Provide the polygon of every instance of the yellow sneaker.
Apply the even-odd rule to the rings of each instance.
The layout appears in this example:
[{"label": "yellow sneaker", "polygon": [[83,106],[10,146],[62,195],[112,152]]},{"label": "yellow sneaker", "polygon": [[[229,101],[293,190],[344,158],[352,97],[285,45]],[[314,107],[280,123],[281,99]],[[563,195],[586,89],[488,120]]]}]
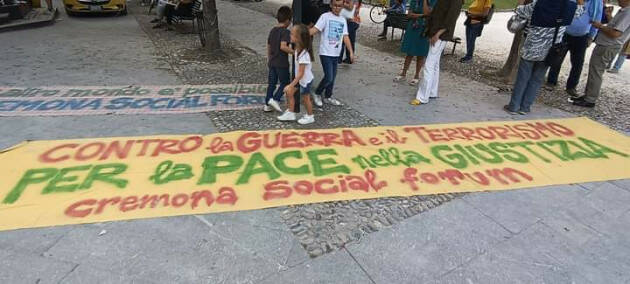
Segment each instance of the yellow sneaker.
[{"label": "yellow sneaker", "polygon": [[421,105],[421,102],[419,100],[415,99],[414,99],[409,103],[412,105],[417,105],[415,106],[420,105]]}]

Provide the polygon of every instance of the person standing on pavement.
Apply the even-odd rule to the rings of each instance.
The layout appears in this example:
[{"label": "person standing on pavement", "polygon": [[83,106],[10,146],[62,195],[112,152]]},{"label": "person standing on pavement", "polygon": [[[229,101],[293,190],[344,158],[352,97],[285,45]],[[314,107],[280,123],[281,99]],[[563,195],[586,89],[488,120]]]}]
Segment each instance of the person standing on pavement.
[{"label": "person standing on pavement", "polygon": [[[504,110],[510,114],[519,114],[524,115],[529,113],[531,106],[534,102],[543,83],[545,74],[548,67],[545,61],[548,53],[554,44],[562,42],[562,38],[567,26],[555,27],[545,27],[532,25],[534,15],[541,17],[555,17],[554,22],[565,13],[559,8],[555,8],[553,15],[546,15],[534,9],[538,3],[544,1],[559,1],[557,0],[535,0],[528,4],[524,4],[524,0],[520,0],[515,12],[520,18],[527,19],[528,23],[525,32],[527,35],[520,52],[521,56],[517,74],[509,104],[504,106]],[[584,0],[577,0],[577,6],[573,19],[581,16],[584,12]],[[540,7],[545,7],[550,6],[549,2],[544,4]],[[557,30],[557,36],[554,36]]]},{"label": "person standing on pavement", "polygon": [[[324,102],[334,105],[340,106],[341,102],[333,97],[333,89],[336,76],[339,57],[343,42],[349,53],[350,61],[354,63],[354,52],[349,38],[346,19],[339,15],[343,6],[343,0],[332,0],[331,5],[331,11],[321,15],[314,27],[310,28],[311,37],[320,32],[320,39],[319,54],[324,74],[324,78],[320,82],[313,97],[316,106],[322,107]],[[326,96],[322,101],[322,95]]]},{"label": "person standing on pavement", "polygon": [[[355,46],[357,30],[359,29],[361,20],[360,15],[359,15],[362,3],[362,0],[344,0],[344,5],[343,9],[348,13],[347,18],[348,32],[350,41],[352,46],[352,50],[356,50]],[[352,64],[350,57],[350,53],[345,50],[345,44],[342,43],[341,53],[340,54],[338,63],[340,64],[344,63],[348,64]],[[344,60],[344,51],[347,57]]]},{"label": "person standing on pavement", "polygon": [[427,58],[424,66],[423,75],[420,85],[415,98],[409,103],[412,105],[419,105],[422,103],[428,103],[430,97],[438,97],[438,92],[440,65],[440,59],[447,42],[452,40],[457,20],[463,4],[463,0],[438,0],[428,19],[428,23],[425,29],[426,36],[429,40],[430,46]]},{"label": "person standing on pavement", "polygon": [[630,58],[630,40],[626,42],[626,43],[619,52],[617,56],[617,58],[613,66],[608,68],[607,72],[615,74],[619,72],[623,64],[626,59]]},{"label": "person standing on pavement", "polygon": [[394,78],[394,82],[399,82],[405,79],[409,68],[414,57],[416,57],[416,66],[414,78],[408,82],[409,85],[416,86],[419,81],[419,73],[429,52],[429,40],[424,36],[425,30],[425,18],[429,16],[437,0],[411,0],[410,9],[407,15],[408,19],[407,25],[401,46],[401,52],[406,54],[402,69],[400,74]]},{"label": "person standing on pavement", "polygon": [[592,26],[590,22],[598,21],[602,16],[602,8],[603,2],[600,0],[586,0],[584,5],[585,11],[583,15],[573,21],[567,28],[564,37],[564,42],[567,47],[560,55],[562,58],[555,66],[551,66],[547,76],[547,87],[553,89],[557,85],[562,63],[567,53],[570,52],[571,68],[566,84],[566,92],[572,96],[577,96],[576,88],[579,82],[584,63],[585,54],[588,47],[594,40],[598,32],[597,28]]},{"label": "person standing on pavement", "polygon": [[593,108],[600,94],[603,80],[603,75],[607,65],[612,61],[623,45],[630,37],[630,0],[618,0],[618,3],[621,8],[608,24],[604,25],[599,22],[593,22],[592,25],[599,29],[599,35],[595,41],[596,46],[592,53],[589,65],[589,71],[585,93],[584,95],[577,97],[570,97],[569,100],[574,105]]},{"label": "person standing on pavement", "polygon": [[466,43],[467,51],[466,55],[462,58],[460,60],[461,63],[467,63],[472,61],[476,41],[477,37],[480,37],[482,33],[484,25],[484,21],[489,14],[493,4],[493,0],[474,0],[467,10],[467,18],[464,24],[466,27]]},{"label": "person standing on pavement", "polygon": [[264,108],[263,109],[266,113],[275,110],[279,112],[282,111],[279,104],[283,94],[285,86],[289,84],[290,79],[288,55],[294,52],[290,46],[291,38],[290,31],[287,29],[291,23],[292,13],[291,9],[287,6],[281,6],[277,12],[277,25],[273,27],[268,36],[267,46],[268,64],[269,71],[268,74],[268,85]]}]

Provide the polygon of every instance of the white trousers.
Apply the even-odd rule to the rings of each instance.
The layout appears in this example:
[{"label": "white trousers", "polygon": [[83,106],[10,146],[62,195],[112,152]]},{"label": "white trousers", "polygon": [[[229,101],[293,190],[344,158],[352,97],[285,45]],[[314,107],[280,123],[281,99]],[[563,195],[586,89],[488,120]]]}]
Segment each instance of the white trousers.
[{"label": "white trousers", "polygon": [[440,67],[440,61],[442,53],[446,45],[447,41],[438,40],[435,45],[431,46],[423,68],[423,77],[419,85],[419,88],[417,92],[416,97],[421,103],[428,103],[430,97],[438,97],[438,91]]}]

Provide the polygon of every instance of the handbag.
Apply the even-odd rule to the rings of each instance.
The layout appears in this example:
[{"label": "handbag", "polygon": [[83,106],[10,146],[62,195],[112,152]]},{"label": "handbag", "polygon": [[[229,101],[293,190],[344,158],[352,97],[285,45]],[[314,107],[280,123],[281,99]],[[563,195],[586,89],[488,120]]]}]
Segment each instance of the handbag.
[{"label": "handbag", "polygon": [[[556,20],[556,25],[553,38],[552,45],[547,54],[545,58],[545,65],[549,67],[554,66],[560,66],[564,58],[563,55],[567,48],[567,44],[564,40],[559,43],[556,42],[560,27],[564,22],[564,18],[560,18]],[[563,11],[566,7],[566,5],[563,5]]]},{"label": "handbag", "polygon": [[521,31],[526,27],[527,23],[527,19],[521,17],[517,14],[515,12],[508,21],[507,25],[507,29],[512,33],[517,33]]}]

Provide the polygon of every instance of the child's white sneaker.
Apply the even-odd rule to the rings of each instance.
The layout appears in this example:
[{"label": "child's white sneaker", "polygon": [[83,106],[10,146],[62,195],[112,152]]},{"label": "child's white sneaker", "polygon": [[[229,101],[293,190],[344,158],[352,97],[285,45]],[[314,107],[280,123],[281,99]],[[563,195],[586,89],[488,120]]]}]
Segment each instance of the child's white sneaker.
[{"label": "child's white sneaker", "polygon": [[318,107],[322,107],[323,106],[322,97],[323,96],[315,94],[311,97],[313,97],[314,104]]},{"label": "child's white sneaker", "polygon": [[265,112],[270,112],[274,110],[268,105],[265,105],[263,108],[264,113]]},{"label": "child's white sneaker", "polygon": [[314,115],[305,115],[297,121],[299,124],[303,125],[310,124],[315,122],[314,117]]},{"label": "child's white sneaker", "polygon": [[287,110],[281,115],[277,117],[278,120],[283,121],[295,121],[296,119],[296,113],[292,112]]},{"label": "child's white sneaker", "polygon": [[280,106],[277,101],[273,100],[275,99],[270,99],[268,102],[268,106],[270,106],[274,109],[279,112],[282,112],[282,110]]}]

